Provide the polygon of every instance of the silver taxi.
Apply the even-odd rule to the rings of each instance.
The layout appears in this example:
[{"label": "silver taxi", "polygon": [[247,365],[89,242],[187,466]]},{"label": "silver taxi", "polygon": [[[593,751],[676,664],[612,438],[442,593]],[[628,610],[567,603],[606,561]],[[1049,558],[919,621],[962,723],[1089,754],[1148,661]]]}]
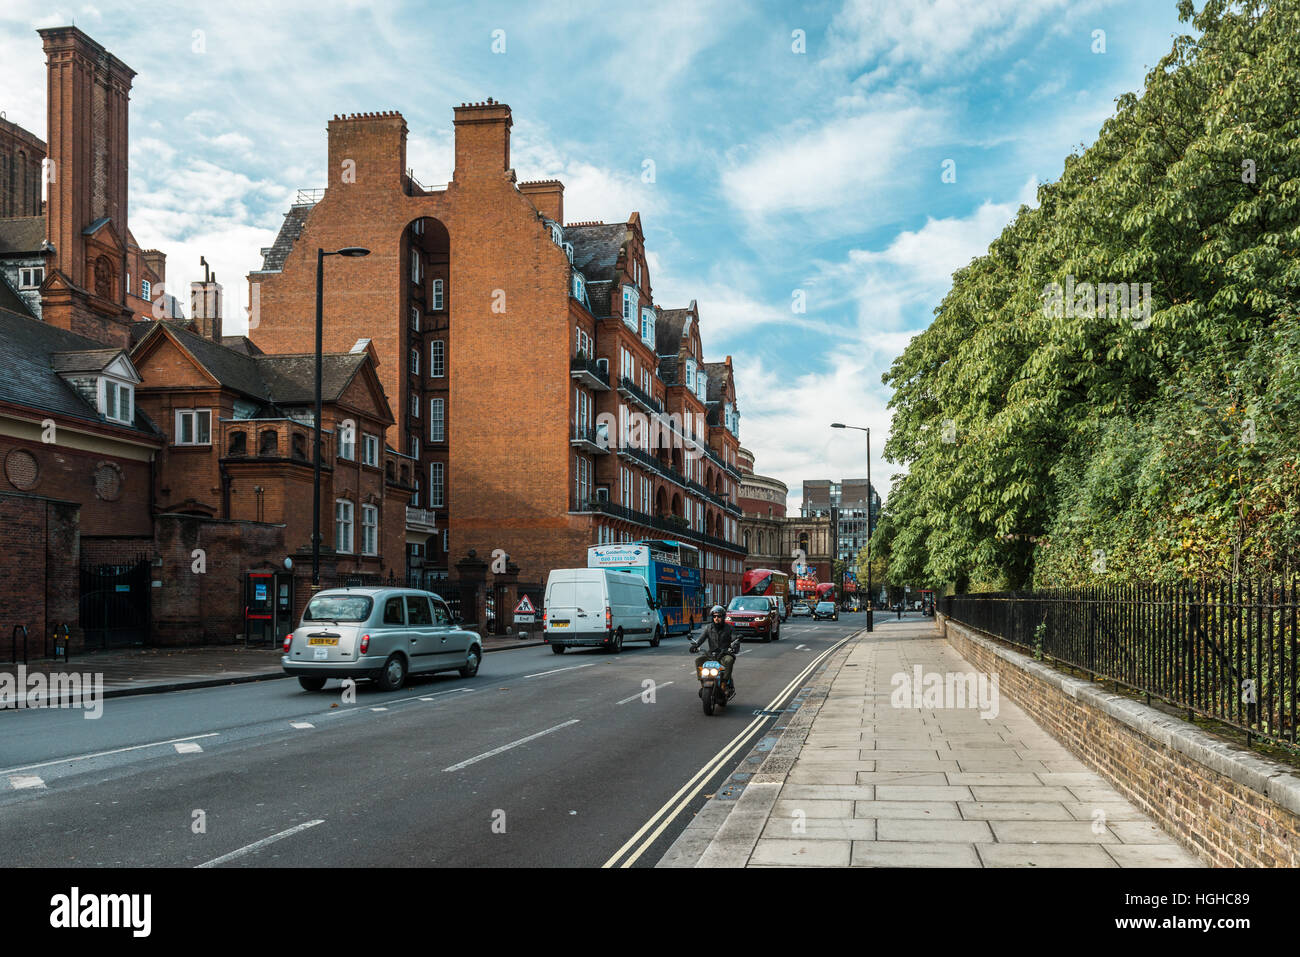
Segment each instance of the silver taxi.
[{"label": "silver taxi", "polygon": [[399,689],[410,675],[456,670],[465,678],[476,675],[482,658],[482,643],[478,634],[459,627],[460,622],[439,595],[427,591],[397,587],[326,588],[315,595],[308,604],[299,627],[284,638],[282,663],[285,673],[297,677],[304,690],[319,691],[329,678],[370,678],[383,690]]}]

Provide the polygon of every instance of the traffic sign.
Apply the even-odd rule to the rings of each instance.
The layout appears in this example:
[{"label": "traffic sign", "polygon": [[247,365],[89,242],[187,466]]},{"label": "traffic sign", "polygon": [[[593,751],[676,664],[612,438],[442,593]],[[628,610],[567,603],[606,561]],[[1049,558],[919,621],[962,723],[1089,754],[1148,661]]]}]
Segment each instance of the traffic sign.
[{"label": "traffic sign", "polygon": [[521,597],[514,610],[514,614],[519,615],[533,615],[537,612],[526,594]]}]

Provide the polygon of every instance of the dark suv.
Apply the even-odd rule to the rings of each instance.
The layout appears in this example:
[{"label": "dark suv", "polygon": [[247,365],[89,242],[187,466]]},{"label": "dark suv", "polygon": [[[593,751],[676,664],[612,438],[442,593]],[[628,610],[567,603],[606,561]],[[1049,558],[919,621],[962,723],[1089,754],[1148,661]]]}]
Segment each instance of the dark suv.
[{"label": "dark suv", "polygon": [[830,601],[823,601],[817,603],[813,610],[813,620],[819,620],[823,619],[838,621],[838,609],[835,603]]}]

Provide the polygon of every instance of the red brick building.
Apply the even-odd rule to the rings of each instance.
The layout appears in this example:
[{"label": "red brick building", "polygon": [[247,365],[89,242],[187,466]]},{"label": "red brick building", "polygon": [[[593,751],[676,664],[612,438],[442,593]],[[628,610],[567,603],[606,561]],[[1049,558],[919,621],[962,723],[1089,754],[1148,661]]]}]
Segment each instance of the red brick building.
[{"label": "red brick building", "polygon": [[[310,593],[314,355],[302,355],[301,340],[277,355],[263,355],[247,338],[224,336],[215,282],[193,284],[194,324],[154,321],[150,297],[165,300],[163,254],[138,248],[126,223],[126,107],[133,71],[75,28],[41,30],[49,62],[49,145],[13,124],[0,124],[0,214],[0,291],[0,493],[0,576],[22,588],[0,621],[0,632],[24,624],[34,635],[31,652],[40,655],[51,628],[67,624],[73,651],[126,643],[171,644],[228,641],[244,631],[253,574],[277,600],[271,621],[294,620]],[[407,503],[415,482],[414,461],[385,446],[394,418],[376,372],[377,351],[361,338],[324,357],[322,583],[404,576]]]},{"label": "red brick building", "polygon": [[165,256],[159,250],[142,250],[129,230],[127,181],[128,159],[128,102],[134,71],[76,27],[40,29],[47,58],[47,143],[12,123],[0,121],[0,284],[10,287],[0,295],[22,299],[23,311],[50,324],[106,344],[128,347],[130,323],[153,315],[153,299],[175,316],[174,304],[164,296]]},{"label": "red brick building", "polygon": [[[517,184],[510,162],[511,112],[492,100],[455,109],[455,170],[450,184],[425,188],[406,167],[406,123],[398,112],[337,116],[328,124],[328,184],[322,191],[302,191],[259,270],[249,276],[259,316],[250,338],[267,353],[292,349],[314,330],[317,251],[358,245],[371,250],[366,259],[327,258],[324,278],[325,348],[338,351],[369,337],[379,358],[380,380],[397,413],[388,442],[420,460],[420,483],[412,504],[428,510],[443,535],[429,535],[427,522],[406,527],[411,556],[426,567],[426,582],[451,574],[460,556],[509,556],[522,579],[540,583],[551,568],[584,564],[587,545],[626,538],[677,537],[699,546],[714,601],[738,591],[743,553],[737,534],[737,419],[730,363],[706,365],[698,341],[698,317],[683,331],[704,379],[697,388],[661,378],[655,306],[639,215],[620,223],[564,224],[563,185],[556,181]],[[687,456],[680,415],[688,411],[705,419],[695,433],[709,450]],[[644,433],[650,423],[679,438],[655,448]],[[668,357],[677,358],[682,342],[669,336]]]}]

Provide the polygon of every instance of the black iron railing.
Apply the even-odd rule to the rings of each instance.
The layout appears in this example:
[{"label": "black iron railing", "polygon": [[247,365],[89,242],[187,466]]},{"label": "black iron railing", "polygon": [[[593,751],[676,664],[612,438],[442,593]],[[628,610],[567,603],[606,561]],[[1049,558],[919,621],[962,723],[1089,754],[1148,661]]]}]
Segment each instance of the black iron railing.
[{"label": "black iron railing", "polygon": [[596,360],[583,353],[580,353],[571,357],[570,366],[571,372],[585,372],[608,387],[610,383],[608,368],[599,364]]},{"label": "black iron railing", "polygon": [[725,539],[689,528],[682,516],[654,516],[606,500],[589,499],[575,503],[575,511],[600,512],[633,523],[639,524],[690,542],[711,545],[718,548],[744,554],[749,553],[744,545],[730,542]]},{"label": "black iron railing", "polygon": [[619,381],[618,389],[627,393],[649,410],[660,413],[664,411],[663,404],[640,388],[628,377],[622,376]]},{"label": "black iron railing", "polygon": [[941,610],[953,620],[1090,673],[1095,678],[1163,700],[1189,712],[1223,722],[1254,736],[1294,746],[1297,742],[1297,695],[1300,654],[1298,579],[1289,580],[1109,586],[1081,589],[946,596]]}]

